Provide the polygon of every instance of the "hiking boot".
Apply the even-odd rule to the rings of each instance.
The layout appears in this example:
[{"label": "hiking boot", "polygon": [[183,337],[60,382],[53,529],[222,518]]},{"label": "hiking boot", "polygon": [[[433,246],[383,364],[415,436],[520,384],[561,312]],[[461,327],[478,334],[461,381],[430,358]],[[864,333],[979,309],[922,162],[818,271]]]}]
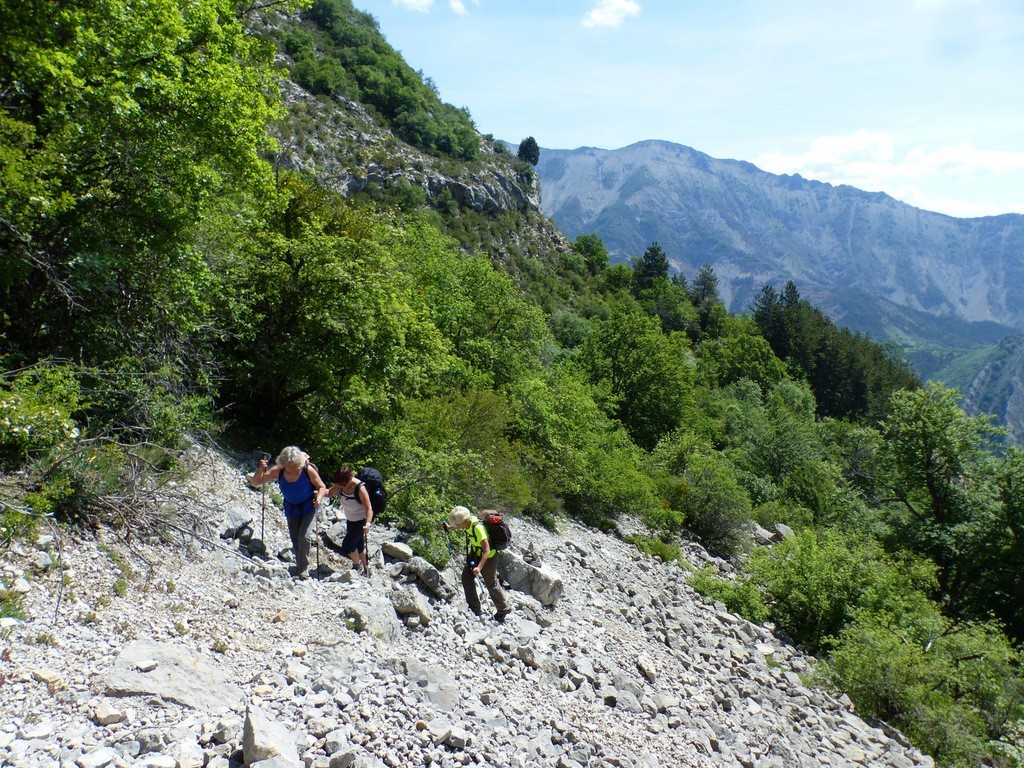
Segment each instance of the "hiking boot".
[{"label": "hiking boot", "polygon": [[507,607],[505,610],[499,611],[495,613],[493,617],[496,622],[500,623],[504,623],[506,618],[513,611]]}]

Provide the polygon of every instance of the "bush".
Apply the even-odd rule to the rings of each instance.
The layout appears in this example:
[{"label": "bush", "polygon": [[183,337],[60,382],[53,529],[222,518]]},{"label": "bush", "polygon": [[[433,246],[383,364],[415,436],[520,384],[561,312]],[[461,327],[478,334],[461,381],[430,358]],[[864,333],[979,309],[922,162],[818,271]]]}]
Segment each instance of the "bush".
[{"label": "bush", "polygon": [[44,455],[75,440],[80,434],[73,415],[81,406],[81,394],[78,379],[68,367],[40,364],[0,384],[0,461],[8,468],[20,466],[31,459]]},{"label": "bush", "polygon": [[769,611],[757,586],[748,579],[729,580],[719,577],[712,566],[706,566],[688,577],[688,583],[701,595],[711,601],[723,603],[729,611],[739,614],[751,622],[761,624],[769,619]]},{"label": "bush", "polygon": [[824,649],[861,610],[909,611],[918,605],[922,591],[934,582],[934,568],[917,561],[897,562],[887,556],[875,542],[831,531],[805,530],[770,549],[754,551],[749,564],[749,578],[761,588],[773,619],[780,628],[814,652]]},{"label": "bush", "polygon": [[718,453],[707,454],[695,454],[689,459],[681,480],[673,490],[668,500],[670,508],[683,512],[689,530],[707,547],[716,549],[726,554],[734,554],[744,550],[748,543],[751,518],[750,500],[737,481],[733,470]]},{"label": "bush", "polygon": [[664,562],[679,561],[680,551],[679,546],[669,541],[659,538],[631,534],[625,538],[630,543],[637,547],[640,551],[652,556],[660,558]]},{"label": "bush", "polygon": [[935,758],[937,765],[967,768],[982,765],[1008,765],[994,760],[1007,749],[999,741],[1022,717],[1019,654],[1013,649],[999,627],[993,624],[954,624],[922,597],[917,610],[905,613],[863,612],[842,631],[829,658],[829,677],[849,695],[862,715],[881,717],[906,733],[918,747]]}]

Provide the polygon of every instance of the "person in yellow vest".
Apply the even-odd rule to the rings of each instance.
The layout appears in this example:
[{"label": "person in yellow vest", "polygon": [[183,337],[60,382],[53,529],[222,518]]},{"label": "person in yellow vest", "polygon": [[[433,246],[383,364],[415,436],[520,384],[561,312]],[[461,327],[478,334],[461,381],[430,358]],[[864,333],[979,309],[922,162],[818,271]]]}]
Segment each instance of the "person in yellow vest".
[{"label": "person in yellow vest", "polygon": [[479,617],[482,613],[482,608],[476,585],[476,576],[482,575],[485,586],[496,609],[493,619],[502,623],[511,611],[497,578],[497,560],[490,546],[486,526],[464,506],[457,506],[452,509],[444,526],[445,530],[463,530],[467,531],[466,548],[466,559],[461,578],[467,602],[471,611]]}]

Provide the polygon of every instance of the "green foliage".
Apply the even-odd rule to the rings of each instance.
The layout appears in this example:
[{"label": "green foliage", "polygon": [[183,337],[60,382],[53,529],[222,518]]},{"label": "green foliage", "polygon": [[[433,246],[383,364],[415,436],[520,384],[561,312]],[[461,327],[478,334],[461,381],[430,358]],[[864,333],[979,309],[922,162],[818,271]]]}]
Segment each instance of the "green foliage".
[{"label": "green foliage", "polygon": [[669,507],[679,511],[685,516],[686,526],[706,547],[731,555],[743,551],[748,545],[748,532],[752,517],[749,497],[739,483],[729,463],[718,453],[694,453],[687,462],[686,468],[667,498]]},{"label": "green foliage", "polygon": [[606,410],[623,424],[635,442],[645,449],[652,449],[659,439],[679,426],[692,406],[694,371],[685,337],[679,334],[665,336],[656,322],[624,302],[614,306],[608,320],[596,323],[594,330],[579,348],[578,362],[600,393]]},{"label": "green foliage", "polygon": [[433,456],[428,466],[446,469],[444,475],[436,471],[430,475],[420,474],[419,483],[427,483],[442,502],[461,503],[457,500],[472,500],[472,505],[518,512],[526,507],[530,499],[530,489],[516,448],[506,436],[513,413],[513,404],[503,397],[487,390],[471,390],[464,392],[453,392],[408,405],[405,423],[410,433],[405,439],[405,444],[419,446],[420,450]]},{"label": "green foliage", "polygon": [[649,316],[657,318],[663,331],[667,334],[678,331],[692,332],[695,328],[697,323],[696,311],[689,299],[685,287],[664,278],[657,278],[649,288],[634,289],[634,294],[639,304]]},{"label": "green foliage", "polygon": [[721,326],[725,322],[727,315],[718,293],[718,279],[712,267],[706,263],[701,266],[691,282],[688,289],[691,302],[696,309],[697,317],[697,322],[692,334],[695,339],[717,337],[721,332]]},{"label": "green foliage", "polygon": [[635,546],[642,552],[658,558],[664,562],[680,561],[680,550],[677,544],[667,541],[663,538],[644,536],[632,534],[625,539]]},{"label": "green foliage", "polygon": [[891,395],[901,389],[919,386],[919,381],[906,366],[891,359],[883,347],[858,334],[836,327],[822,312],[800,298],[795,285],[790,281],[781,295],[766,285],[755,303],[753,317],[777,356],[799,375],[805,376],[815,395],[818,415],[877,423],[887,412]]},{"label": "green foliage", "polygon": [[891,507],[891,526],[899,544],[929,557],[938,567],[938,592],[955,616],[984,616],[989,606],[990,573],[1000,567],[998,559],[1007,541],[1008,525],[999,487],[998,467],[992,453],[993,439],[999,432],[988,417],[967,417],[959,407],[957,392],[932,383],[924,389],[897,393],[893,400],[890,418],[884,423],[884,453],[889,471],[888,485],[896,503]]},{"label": "green foliage", "polygon": [[1019,671],[1019,653],[1010,646],[997,624],[957,624],[942,616],[934,605],[906,614],[883,612],[861,614],[842,631],[829,658],[831,679],[848,693],[862,715],[879,717],[901,729],[940,765],[970,767],[985,764],[1008,765],[1017,763],[1000,761],[999,756],[1008,754],[1002,739],[1012,735],[1012,729],[1022,716],[1022,683]]},{"label": "green foliage", "polygon": [[669,265],[667,256],[658,243],[654,242],[646,250],[643,256],[633,262],[633,287],[634,295],[638,295],[641,291],[653,288],[658,281],[668,281],[669,275]]},{"label": "green foliage", "polygon": [[66,366],[44,364],[36,366],[0,381],[0,462],[7,467],[19,466],[31,459],[42,457],[53,451],[59,451],[78,438],[80,431],[73,416],[82,406],[82,392],[74,372]]},{"label": "green foliage", "polygon": [[472,369],[471,376],[483,375],[486,382],[499,388],[527,373],[536,365],[542,346],[551,338],[543,314],[525,300],[507,275],[494,268],[487,258],[458,254],[453,242],[421,222],[413,222],[407,231],[390,243],[393,252],[415,286],[427,318],[449,343],[454,354]]},{"label": "green foliage", "polygon": [[517,152],[518,159],[532,166],[536,166],[539,161],[540,152],[538,144],[534,138],[531,136],[523,139],[520,143]]},{"label": "green foliage", "polygon": [[697,348],[698,364],[702,377],[713,387],[725,387],[743,379],[748,379],[756,383],[765,394],[786,377],[785,366],[775,355],[767,341],[761,336],[759,330],[746,319],[732,318],[723,324],[722,332],[719,336],[703,340]]},{"label": "green foliage", "polygon": [[713,566],[706,566],[688,576],[687,583],[709,601],[723,603],[729,611],[736,613],[754,623],[761,624],[769,619],[770,614],[757,586],[750,579],[725,579],[718,576]]},{"label": "green foliage", "polygon": [[813,399],[806,387],[784,379],[763,398],[760,388],[750,380],[742,380],[730,385],[720,394],[718,407],[723,410],[725,452],[740,470],[753,502],[759,504],[780,498],[782,485],[797,468],[820,459],[822,454],[813,416]]},{"label": "green foliage", "polygon": [[404,211],[414,211],[424,206],[428,200],[427,192],[421,186],[414,184],[404,177],[400,177],[388,184],[383,198],[384,202]]},{"label": "green foliage", "polygon": [[573,244],[573,250],[583,257],[590,275],[597,275],[603,272],[608,266],[609,258],[607,250],[601,238],[594,233],[578,235]]},{"label": "green foliage", "polygon": [[530,447],[527,459],[532,467],[534,499],[528,511],[544,519],[555,509],[563,506],[569,513],[591,524],[605,529],[619,513],[638,514],[656,505],[653,482],[643,470],[642,454],[621,427],[610,420],[596,403],[588,386],[566,365],[520,381],[510,391],[520,407],[514,433],[518,441]]},{"label": "green foliage", "polygon": [[584,318],[576,314],[567,312],[559,312],[550,316],[549,325],[555,339],[563,349],[570,350],[577,348],[581,345],[593,329],[593,324]]},{"label": "green foliage", "polygon": [[341,463],[345,456],[366,455],[373,440],[385,440],[384,433],[407,397],[415,397],[453,364],[450,348],[423,311],[421,299],[408,274],[398,268],[396,258],[417,247],[430,248],[438,241],[436,236],[417,245],[403,233],[377,224],[356,212],[335,195],[299,176],[284,174],[279,187],[280,212],[252,240],[239,242],[244,257],[224,264],[225,282],[234,295],[222,305],[227,314],[222,323],[232,330],[230,341],[219,353],[227,362],[228,379],[222,391],[243,423],[273,425],[270,433],[282,443],[309,444],[320,462]]},{"label": "green foliage", "polygon": [[433,83],[411,68],[382,36],[373,17],[354,8],[350,0],[314,0],[310,9],[303,14],[317,34],[288,27],[280,36],[282,47],[294,58],[293,79],[313,93],[349,96],[376,110],[388,123],[399,138],[429,153],[444,155],[463,160],[473,160],[479,155],[479,138],[468,112],[442,102]]},{"label": "green foliage", "polygon": [[862,611],[881,611],[906,612],[918,610],[924,590],[933,583],[933,569],[924,561],[896,562],[886,555],[879,545],[869,539],[828,530],[804,530],[770,549],[754,551],[748,567],[749,579],[760,587],[773,619],[779,628],[815,652],[827,648],[834,638]]},{"label": "green foliage", "polygon": [[233,0],[202,0],[184,7],[173,0],[155,0],[142,6],[124,1],[55,3],[33,0],[4,5],[1,20],[7,66],[0,74],[0,143],[5,193],[0,200],[0,272],[5,312],[0,318],[0,332],[35,359],[53,353],[109,359],[124,353],[175,363],[192,352],[183,340],[205,322],[204,292],[210,278],[203,260],[189,251],[190,230],[216,198],[266,179],[266,165],[259,155],[270,145],[265,128],[277,109],[270,48],[246,33]]}]

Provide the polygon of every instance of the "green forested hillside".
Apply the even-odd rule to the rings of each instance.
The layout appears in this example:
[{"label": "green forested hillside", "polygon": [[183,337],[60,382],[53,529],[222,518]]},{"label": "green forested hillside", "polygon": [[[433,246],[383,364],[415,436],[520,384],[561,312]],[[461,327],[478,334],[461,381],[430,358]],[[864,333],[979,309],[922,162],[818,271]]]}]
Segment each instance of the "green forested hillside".
[{"label": "green forested hillside", "polygon": [[[274,82],[287,75],[316,88],[312,70],[336,73],[319,94],[328,107],[341,95],[433,90],[385,47],[374,25],[345,0],[318,0],[300,26],[294,16],[253,19],[257,9],[228,0],[31,2],[0,5],[5,44],[0,50],[0,343],[1,540],[6,545],[46,521],[109,526],[126,534],[173,530],[159,503],[182,439],[201,437],[238,451],[298,443],[329,473],[340,464],[372,461],[387,473],[393,498],[384,517],[408,529],[419,552],[438,562],[449,557],[436,528],[442,512],[456,502],[534,516],[554,527],[566,514],[610,530],[622,515],[639,516],[653,533],[637,545],[671,558],[680,537],[693,537],[742,566],[737,580],[695,573],[698,588],[757,621],[767,621],[820,656],[819,682],[846,689],[864,716],[879,716],[899,727],[942,765],[1018,764],[1022,710],[1018,641],[1024,633],[1024,453],[997,451],[997,430],[958,409],[955,391],[923,387],[877,345],[836,327],[794,291],[764,292],[753,316],[734,316],[722,306],[710,267],[673,280],[657,243],[631,264],[610,265],[601,239],[583,234],[570,249],[530,258],[487,247],[495,236],[529,238],[528,211],[474,211],[420,189],[342,197],[314,174],[272,165],[271,124],[285,117]],[[410,96],[404,112],[367,102],[394,131],[453,112],[426,97]],[[751,545],[752,526],[787,525],[794,535],[771,549]],[[470,143],[438,140],[422,146],[458,164]],[[276,69],[276,45],[296,68]],[[17,611],[16,596],[2,592],[3,610]]]}]

